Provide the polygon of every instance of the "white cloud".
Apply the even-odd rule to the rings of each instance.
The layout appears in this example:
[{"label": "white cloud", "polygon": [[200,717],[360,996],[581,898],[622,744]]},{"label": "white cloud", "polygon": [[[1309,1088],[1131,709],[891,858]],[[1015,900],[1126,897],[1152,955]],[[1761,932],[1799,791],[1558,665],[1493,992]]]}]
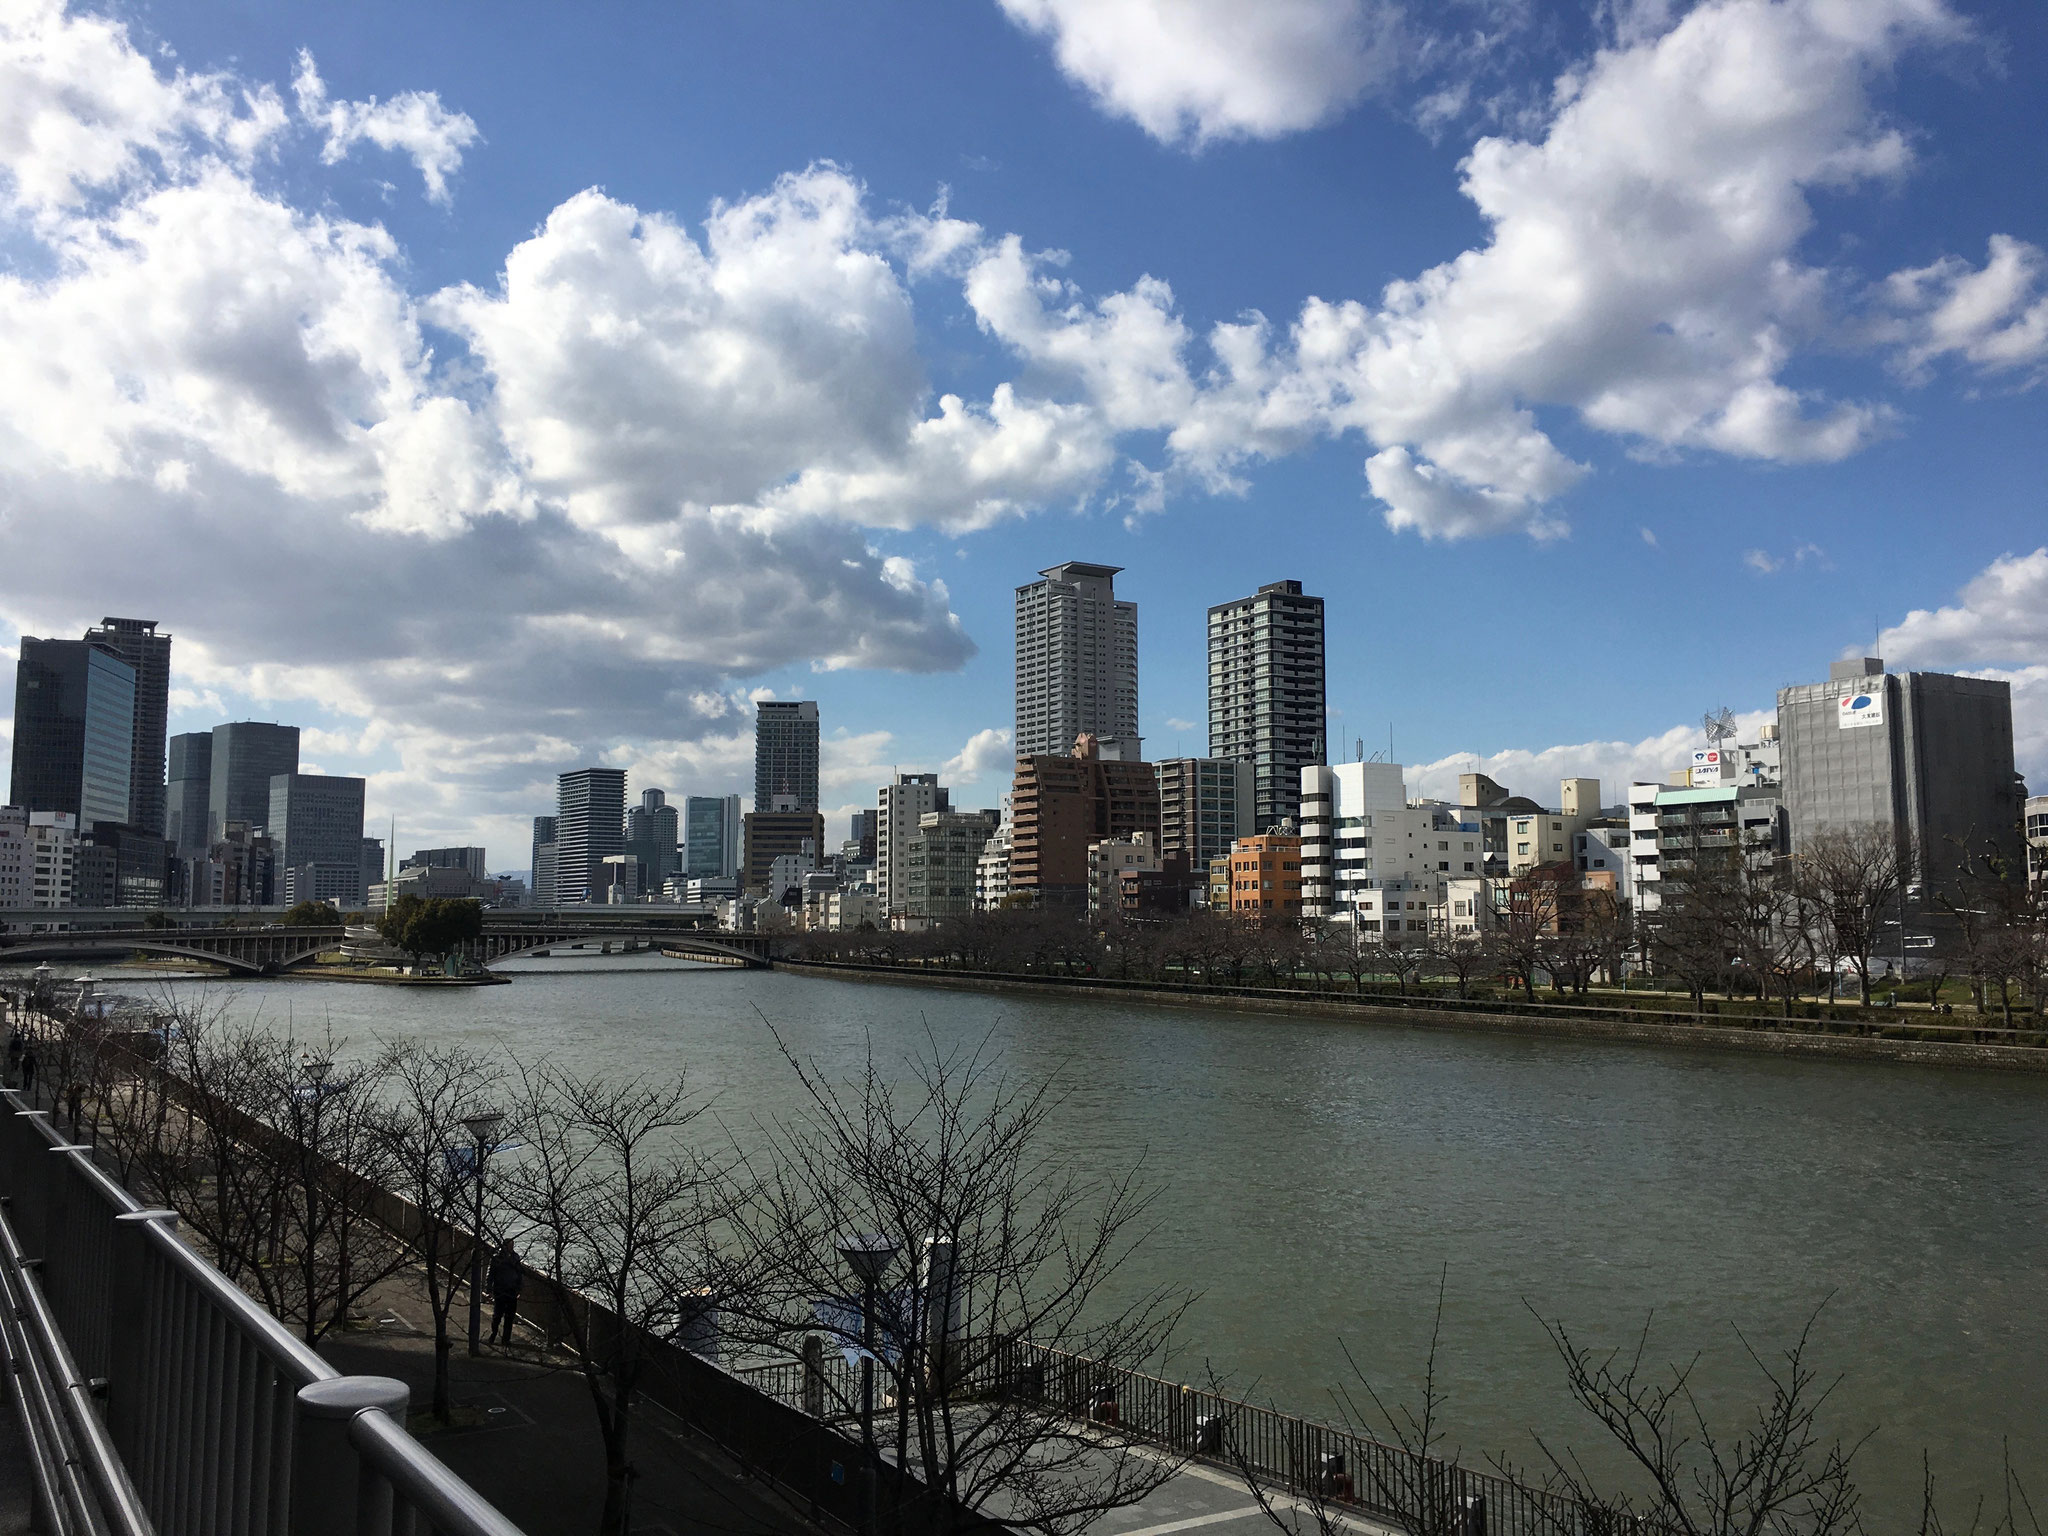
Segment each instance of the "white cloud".
[{"label": "white cloud", "polygon": [[993,775],[1006,784],[1012,776],[1016,757],[1011,749],[1012,733],[1008,728],[990,728],[977,730],[967,741],[960,752],[946,761],[939,769],[942,783],[977,784],[984,775]]},{"label": "white cloud", "polygon": [[398,150],[410,157],[422,176],[429,200],[446,206],[450,199],[447,181],[460,167],[464,151],[481,137],[476,124],[466,115],[444,109],[436,92],[406,91],[386,102],[330,100],[311,53],[301,49],[292,86],[301,119],[325,131],[322,158],[328,164],[340,163],[357,144],[367,141],[386,151]]},{"label": "white cloud", "polygon": [[66,16],[63,0],[13,0],[0,15],[0,166],[5,168],[5,199],[18,209],[43,214],[78,204],[91,195],[118,189],[158,166],[182,169],[199,153],[246,165],[266,148],[285,125],[286,113],[273,88],[239,87],[225,76],[174,73],[165,79],[129,42],[124,26],[96,15]]},{"label": "white cloud", "polygon": [[1909,377],[1924,378],[1933,362],[1947,356],[1959,357],[1986,374],[2039,366],[2048,359],[2048,256],[2038,246],[2001,234],[1991,236],[1985,266],[1973,269],[1962,259],[1948,256],[1926,266],[1895,273],[1887,280],[1883,297],[1897,318],[1890,332],[1897,338],[1899,364]]},{"label": "white cloud", "polygon": [[2002,555],[1963,587],[1956,604],[1931,610],[1914,609],[1900,623],[1883,631],[1879,643],[1886,660],[1908,666],[1987,664],[1998,665],[2048,663],[2048,546],[2026,555]]},{"label": "white cloud", "polygon": [[1136,0],[998,0],[1011,21],[1050,41],[1058,67],[1114,115],[1127,117],[1159,141],[1199,143],[1226,138],[1271,138],[1321,124],[1340,114],[1395,70],[1399,8],[1374,0]]},{"label": "white cloud", "polygon": [[[1366,478],[1391,527],[1449,539],[1520,529],[1542,538],[1565,531],[1552,505],[1589,470],[1557,447],[1540,417],[1559,409],[1649,455],[1695,450],[1782,463],[1831,462],[1892,428],[1886,404],[1829,398],[1786,381],[1801,350],[1840,340],[1832,292],[1854,281],[1801,257],[1815,224],[1814,195],[1898,177],[1911,164],[1906,139],[1873,109],[1869,87],[1904,51],[1960,35],[1940,0],[1707,0],[1673,24],[1663,8],[1633,9],[1615,23],[1615,44],[1560,80],[1540,135],[1482,137],[1462,164],[1463,188],[1489,227],[1486,242],[1382,292],[1377,301],[1308,299],[1283,337],[1257,315],[1210,329],[1204,369],[1166,283],[1150,277],[1092,303],[1058,276],[1059,253],[1030,258],[1015,239],[983,246],[965,287],[979,322],[1048,377],[1085,396],[1117,431],[1166,430],[1170,467],[1214,491],[1239,488],[1244,464],[1294,450],[1315,436],[1360,433],[1371,446]],[[1983,275],[1940,266],[1894,286],[1932,311],[1923,328],[1984,359],[2020,357],[2033,345],[2030,256],[1998,244]],[[1074,39],[1162,21],[1153,7],[1031,5],[1021,18]],[[1206,22],[1179,18],[1176,27],[1202,36]]]},{"label": "white cloud", "polygon": [[2012,685],[2016,761],[2038,794],[2048,779],[2048,546],[2026,555],[2002,555],[1964,586],[1955,605],[1911,611],[1900,623],[1881,632],[1879,650],[1889,667],[1959,671],[1972,676],[2004,680]]}]

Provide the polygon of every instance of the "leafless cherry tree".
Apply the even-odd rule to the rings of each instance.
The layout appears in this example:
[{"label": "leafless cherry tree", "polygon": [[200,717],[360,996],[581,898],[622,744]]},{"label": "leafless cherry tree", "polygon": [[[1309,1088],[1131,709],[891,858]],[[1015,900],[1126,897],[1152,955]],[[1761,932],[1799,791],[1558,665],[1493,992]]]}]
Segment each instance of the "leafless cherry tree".
[{"label": "leafless cherry tree", "polygon": [[[820,1325],[819,1300],[844,1296],[852,1282],[838,1246],[854,1236],[881,1260],[878,1398],[893,1405],[877,1438],[893,1443],[893,1474],[876,1474],[905,1524],[944,1534],[964,1510],[1060,1536],[1146,1496],[1178,1470],[1174,1459],[1141,1451],[1098,1421],[1102,1394],[1124,1370],[1158,1359],[1186,1300],[1177,1290],[1131,1286],[1124,1265],[1147,1233],[1154,1194],[1138,1169],[1104,1170],[1075,1152],[1053,1127],[1061,1090],[1014,1082],[986,1052],[931,1049],[912,1062],[901,1087],[873,1060],[843,1083],[786,1050],[806,1094],[807,1114],[778,1128],[737,1224],[748,1258],[750,1301],[755,1343],[793,1353]],[[849,1347],[860,1343],[857,1324],[828,1326]]]},{"label": "leafless cherry tree", "polygon": [[605,1451],[606,1493],[599,1524],[600,1536],[624,1536],[629,1528],[636,1406],[653,1341],[675,1341],[697,1326],[717,1299],[706,1295],[706,1280],[719,1269],[709,1254],[709,1236],[721,1216],[725,1173],[683,1140],[707,1107],[682,1081],[606,1080],[543,1063],[522,1070],[510,1107],[509,1124],[524,1146],[504,1159],[499,1177],[500,1198],[526,1228],[527,1262],[544,1280],[592,1400]]},{"label": "leafless cherry tree", "polygon": [[502,1088],[502,1072],[496,1063],[461,1046],[441,1046],[406,1040],[387,1047],[380,1065],[388,1096],[375,1128],[386,1149],[392,1191],[411,1205],[411,1220],[403,1234],[414,1258],[422,1265],[433,1329],[435,1369],[431,1412],[444,1423],[450,1421],[450,1317],[475,1245],[485,1243],[485,1234],[466,1232],[475,1219],[470,1208],[475,1189],[474,1142],[462,1119],[484,1107]]}]

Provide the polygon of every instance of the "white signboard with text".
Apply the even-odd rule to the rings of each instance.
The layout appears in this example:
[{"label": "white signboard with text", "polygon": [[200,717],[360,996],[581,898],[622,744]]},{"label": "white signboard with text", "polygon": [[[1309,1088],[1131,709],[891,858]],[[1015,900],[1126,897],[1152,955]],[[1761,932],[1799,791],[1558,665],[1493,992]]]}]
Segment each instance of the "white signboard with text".
[{"label": "white signboard with text", "polygon": [[1841,728],[1856,728],[1882,725],[1883,721],[1883,698],[1880,690],[1866,689],[1841,696],[1838,707],[1838,723]]},{"label": "white signboard with text", "polygon": [[1727,754],[1721,749],[1696,749],[1692,754],[1692,759],[1688,782],[1693,787],[1716,787],[1726,782]]}]

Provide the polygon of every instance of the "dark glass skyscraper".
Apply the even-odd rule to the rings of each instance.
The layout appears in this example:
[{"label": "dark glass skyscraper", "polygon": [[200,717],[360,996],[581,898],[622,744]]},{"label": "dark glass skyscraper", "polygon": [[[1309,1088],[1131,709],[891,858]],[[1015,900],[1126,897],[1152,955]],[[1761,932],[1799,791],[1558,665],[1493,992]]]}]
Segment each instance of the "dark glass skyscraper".
[{"label": "dark glass skyscraper", "polygon": [[131,730],[131,781],[128,810],[123,820],[140,833],[160,837],[166,834],[165,756],[167,729],[171,634],[157,634],[157,621],[108,617],[84,635],[85,642],[120,658],[135,670],[135,691]]},{"label": "dark glass skyscraper", "polygon": [[277,775],[298,772],[299,727],[259,722],[234,722],[215,727],[211,750],[208,816],[210,843],[220,841],[227,821],[244,821],[252,828],[265,828],[271,808],[270,782]]},{"label": "dark glass skyscraper", "polygon": [[742,823],[739,796],[686,796],[684,814],[684,876],[691,878],[730,878],[738,874]]},{"label": "dark glass skyscraper", "polygon": [[209,802],[213,738],[211,732],[183,733],[169,741],[165,834],[178,858],[205,858],[210,846]]},{"label": "dark glass skyscraper", "polygon": [[23,637],[17,670],[11,779],[9,801],[32,811],[69,812],[83,829],[99,822],[126,824],[130,811],[135,685],[135,668],[116,657],[84,642]]},{"label": "dark glass skyscraper", "polygon": [[558,775],[555,900],[566,904],[593,900],[603,859],[623,852],[627,772],[621,769],[589,768]]}]

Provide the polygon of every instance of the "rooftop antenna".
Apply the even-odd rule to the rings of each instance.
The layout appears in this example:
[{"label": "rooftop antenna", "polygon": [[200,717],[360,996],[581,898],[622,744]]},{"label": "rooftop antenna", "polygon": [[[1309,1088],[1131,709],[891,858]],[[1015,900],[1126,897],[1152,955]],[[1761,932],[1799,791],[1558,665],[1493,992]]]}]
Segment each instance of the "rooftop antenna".
[{"label": "rooftop antenna", "polygon": [[1733,711],[1724,705],[1718,711],[1710,711],[1702,717],[1703,728],[1710,748],[1717,748],[1724,742],[1738,735]]},{"label": "rooftop antenna", "polygon": [[1365,753],[1365,746],[1361,737],[1356,740],[1356,752],[1358,761],[1363,762],[1366,760]]}]

